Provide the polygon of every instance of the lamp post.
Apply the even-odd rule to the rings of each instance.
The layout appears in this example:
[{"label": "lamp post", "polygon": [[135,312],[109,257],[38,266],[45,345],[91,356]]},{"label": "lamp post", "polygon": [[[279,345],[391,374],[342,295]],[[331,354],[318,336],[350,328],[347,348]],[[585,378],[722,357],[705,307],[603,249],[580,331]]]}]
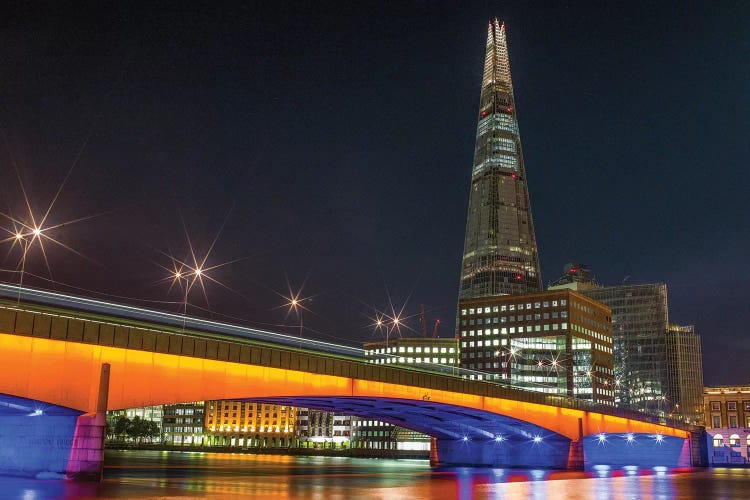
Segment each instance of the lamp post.
[{"label": "lamp post", "polygon": [[29,243],[21,232],[17,231],[14,236],[16,242],[20,245],[22,245],[23,250],[21,262],[21,270],[19,282],[18,291],[17,302],[20,303],[21,289],[23,284],[23,280],[25,269],[26,257]]}]

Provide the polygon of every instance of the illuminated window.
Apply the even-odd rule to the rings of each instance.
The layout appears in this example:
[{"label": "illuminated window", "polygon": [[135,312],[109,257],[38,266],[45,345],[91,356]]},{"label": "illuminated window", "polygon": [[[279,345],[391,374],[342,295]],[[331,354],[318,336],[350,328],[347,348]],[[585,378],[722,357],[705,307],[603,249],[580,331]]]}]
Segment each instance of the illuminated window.
[{"label": "illuminated window", "polygon": [[716,401],[711,401],[711,410],[714,411],[720,411],[720,402]]}]

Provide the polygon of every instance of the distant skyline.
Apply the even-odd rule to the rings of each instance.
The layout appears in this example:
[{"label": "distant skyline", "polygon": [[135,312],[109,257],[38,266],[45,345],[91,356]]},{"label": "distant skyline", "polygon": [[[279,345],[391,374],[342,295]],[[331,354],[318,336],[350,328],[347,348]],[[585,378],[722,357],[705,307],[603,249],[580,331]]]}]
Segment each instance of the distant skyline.
[{"label": "distant skyline", "polygon": [[[53,223],[97,215],[92,219],[55,229],[55,237],[87,256],[86,260],[58,246],[48,255],[55,280],[86,290],[150,300],[142,304],[178,311],[181,296],[164,283],[167,253],[188,257],[181,216],[195,246],[204,253],[226,219],[210,259],[216,263],[244,259],[216,270],[215,277],[238,293],[209,283],[208,296],[212,311],[296,333],[297,316],[284,314],[285,279],[314,297],[304,318],[306,334],[354,343],[380,338],[369,324],[375,308],[387,308],[389,292],[397,309],[411,296],[405,310],[416,333],[419,304],[425,303],[430,321],[441,318],[440,334],[453,333],[487,24],[495,16],[506,23],[519,125],[544,286],[559,277],[566,262],[585,262],[603,284],[666,282],[669,288],[670,322],[695,325],[703,340],[705,384],[746,383],[749,377],[737,371],[750,355],[747,257],[750,246],[747,200],[750,116],[749,5],[741,2],[577,3],[477,2],[468,5],[414,2],[394,7],[383,4],[200,4],[102,3],[81,11],[59,4],[15,4],[0,20],[0,212],[23,217],[23,202],[15,176],[15,162],[37,213],[46,208],[72,164],[76,163],[49,219]],[[28,261],[28,273],[47,276],[46,266],[37,251]],[[0,265],[4,269],[16,267],[17,248]],[[51,284],[28,275],[23,282],[47,288]],[[191,300],[205,307],[199,294]]]}]

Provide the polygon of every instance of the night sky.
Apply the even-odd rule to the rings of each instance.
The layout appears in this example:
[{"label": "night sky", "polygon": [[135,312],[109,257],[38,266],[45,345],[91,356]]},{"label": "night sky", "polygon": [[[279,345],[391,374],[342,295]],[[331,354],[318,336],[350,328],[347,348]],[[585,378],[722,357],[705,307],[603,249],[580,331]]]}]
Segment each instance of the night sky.
[{"label": "night sky", "polygon": [[[224,286],[207,284],[208,306],[199,290],[192,291],[190,312],[280,329],[298,322],[296,315],[285,316],[286,277],[295,290],[304,282],[306,336],[352,344],[381,337],[370,325],[375,309],[395,308],[414,316],[424,302],[430,324],[440,317],[442,337],[452,335],[488,20],[496,15],[507,24],[518,115],[544,284],[557,279],[566,261],[586,262],[603,284],[667,282],[671,322],[695,325],[703,340],[705,383],[748,383],[750,350],[748,171],[750,152],[750,6],[746,2],[545,3],[535,2],[413,2],[298,4],[240,2],[232,4],[101,2],[91,11],[73,3],[12,2],[0,14],[0,212],[28,220],[15,171],[19,173],[37,216],[44,211],[73,165],[47,224],[97,216],[51,230],[48,234],[85,255],[86,259],[48,241],[52,282],[39,250],[31,251],[23,282],[33,285],[178,310],[182,294],[162,282],[172,254],[184,260],[188,253],[182,219],[199,254],[205,254],[219,229],[226,222],[206,265],[242,259],[211,272]],[[15,269],[21,253],[5,242],[0,249],[3,269]],[[3,271],[0,280],[17,281],[19,275]],[[420,330],[416,316],[408,321],[414,333]]]}]

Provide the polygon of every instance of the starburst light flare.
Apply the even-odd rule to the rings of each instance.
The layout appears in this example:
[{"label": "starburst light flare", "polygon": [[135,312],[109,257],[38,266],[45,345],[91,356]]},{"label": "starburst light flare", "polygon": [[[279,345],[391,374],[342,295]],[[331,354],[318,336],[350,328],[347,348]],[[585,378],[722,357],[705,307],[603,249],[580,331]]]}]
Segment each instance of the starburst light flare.
[{"label": "starburst light flare", "polygon": [[210,313],[210,305],[206,285],[209,281],[245,298],[242,294],[218,280],[213,271],[228,265],[247,259],[247,257],[240,258],[215,264],[210,263],[211,255],[231,213],[232,209],[230,209],[217,231],[204,255],[197,253],[187,228],[184,218],[179,214],[188,248],[188,256],[183,259],[177,258],[174,254],[156,250],[170,260],[170,266],[165,266],[157,262],[156,264],[167,272],[167,276],[158,281],[158,283],[169,283],[168,294],[175,288],[179,288],[183,293],[182,308],[183,315],[187,315],[190,294],[196,286],[201,290],[205,303]]},{"label": "starburst light flare", "polygon": [[90,258],[62,242],[50,233],[59,228],[100,216],[99,214],[83,217],[58,223],[49,223],[53,215],[53,210],[69,178],[87,146],[93,130],[93,126],[83,141],[72,163],[57,189],[49,204],[41,216],[33,210],[28,194],[24,186],[19,167],[14,156],[4,129],[0,129],[13,166],[24,203],[26,212],[23,217],[16,216],[11,213],[0,212],[0,216],[13,224],[13,230],[2,229],[12,235],[10,237],[0,241],[0,243],[12,241],[10,253],[16,244],[22,247],[22,255],[17,266],[21,273],[19,288],[22,283],[29,252],[38,247],[44,260],[50,280],[54,282],[53,276],[48,257],[48,249],[44,243],[53,243],[85,259],[98,264]]}]

